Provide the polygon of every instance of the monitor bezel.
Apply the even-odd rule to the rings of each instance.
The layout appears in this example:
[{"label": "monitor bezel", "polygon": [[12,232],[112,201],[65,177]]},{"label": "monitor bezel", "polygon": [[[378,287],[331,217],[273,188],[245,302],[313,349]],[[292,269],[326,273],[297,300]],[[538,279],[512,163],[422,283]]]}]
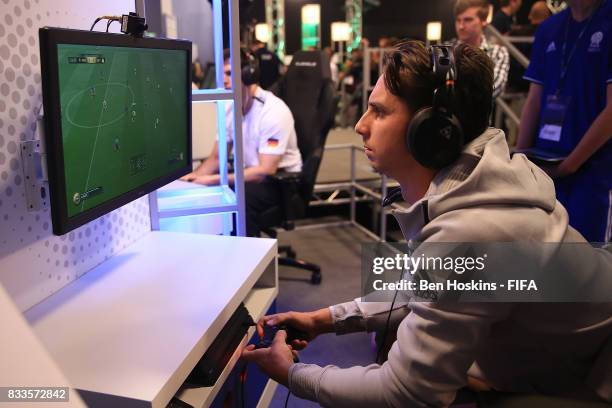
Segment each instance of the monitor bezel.
[{"label": "monitor bezel", "polygon": [[[167,184],[192,171],[192,119],[191,54],[192,46],[190,41],[184,40],[164,39],[144,37],[140,38],[129,35],[48,27],[39,28],[39,31],[45,131],[45,146],[47,157],[47,168],[53,230],[54,235],[63,235],[122,206],[131,202]],[[187,129],[187,159],[184,167],[157,178],[72,217],[68,217],[68,206],[66,192],[66,184],[60,110],[58,51],[57,44],[68,44],[181,50],[186,52],[186,92],[188,97],[186,113]]]}]

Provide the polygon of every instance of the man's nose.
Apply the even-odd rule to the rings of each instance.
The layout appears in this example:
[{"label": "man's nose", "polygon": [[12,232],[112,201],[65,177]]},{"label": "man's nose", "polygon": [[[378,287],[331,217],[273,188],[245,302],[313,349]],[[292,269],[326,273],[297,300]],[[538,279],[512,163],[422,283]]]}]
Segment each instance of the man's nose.
[{"label": "man's nose", "polygon": [[368,129],[366,125],[366,117],[365,113],[359,120],[355,126],[355,131],[361,136],[364,141],[366,141],[369,136],[368,133]]}]

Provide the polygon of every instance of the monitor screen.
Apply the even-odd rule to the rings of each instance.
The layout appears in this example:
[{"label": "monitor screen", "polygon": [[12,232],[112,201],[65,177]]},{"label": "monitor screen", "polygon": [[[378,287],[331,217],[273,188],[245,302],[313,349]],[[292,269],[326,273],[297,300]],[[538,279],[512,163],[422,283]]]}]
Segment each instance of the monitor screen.
[{"label": "monitor screen", "polygon": [[191,45],[189,41],[136,38],[126,35],[60,29],[42,28],[40,34],[45,122],[45,136],[54,234],[63,234],[79,226],[166,184],[191,170],[191,79],[190,75]]}]

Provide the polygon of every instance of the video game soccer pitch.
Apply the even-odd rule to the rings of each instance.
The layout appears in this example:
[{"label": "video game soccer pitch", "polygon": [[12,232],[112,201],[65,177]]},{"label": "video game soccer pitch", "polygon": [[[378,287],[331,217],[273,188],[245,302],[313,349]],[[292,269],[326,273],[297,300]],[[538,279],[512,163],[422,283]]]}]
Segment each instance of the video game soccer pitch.
[{"label": "video game soccer pitch", "polygon": [[74,216],[133,189],[149,181],[186,165],[188,147],[184,138],[174,136],[188,132],[185,121],[187,90],[185,84],[186,53],[178,50],[63,44],[57,44],[62,139],[64,158],[68,217]]}]

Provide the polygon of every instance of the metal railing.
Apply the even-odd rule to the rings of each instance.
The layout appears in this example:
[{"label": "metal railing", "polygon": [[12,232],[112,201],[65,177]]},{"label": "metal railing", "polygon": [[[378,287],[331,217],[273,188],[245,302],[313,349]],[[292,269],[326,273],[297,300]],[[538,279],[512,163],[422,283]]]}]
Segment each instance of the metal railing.
[{"label": "metal railing", "polygon": [[496,39],[499,44],[504,46],[509,50],[510,56],[514,58],[526,69],[529,64],[529,59],[514,45],[510,39],[511,37],[503,35],[494,27],[490,24],[485,27],[485,34],[490,36]]},{"label": "metal railing", "polygon": [[502,94],[494,100],[497,107],[495,114],[494,126],[498,128],[502,127],[504,115],[517,127],[520,123],[520,119],[518,115],[514,111],[508,103],[506,99],[512,99],[512,97],[507,95]]},{"label": "metal railing", "polygon": [[[315,199],[309,205],[316,206],[349,204],[349,219],[345,221],[320,223],[297,227],[297,229],[308,229],[332,226],[351,226],[355,227],[376,241],[386,242],[387,224],[386,217],[390,210],[378,205],[387,193],[388,181],[384,175],[378,180],[358,181],[356,171],[356,156],[358,152],[364,153],[364,148],[350,143],[326,145],[325,151],[344,150],[350,150],[350,179],[346,182],[316,183],[314,190]],[[378,231],[374,232],[361,225],[357,220],[357,206],[360,202],[372,204],[372,219],[379,217]],[[324,199],[317,197],[317,193],[331,192],[330,198]],[[349,198],[337,198],[341,191],[348,192]],[[404,209],[401,205],[395,203],[389,206],[393,209]],[[380,193],[375,190],[379,184]]]},{"label": "metal railing", "polygon": [[[490,24],[485,27],[485,33],[489,36],[495,39],[498,44],[507,48],[511,58],[514,58],[523,68],[527,68],[529,64],[529,59],[512,43],[526,43],[533,42],[533,37],[515,37],[503,35],[494,27]],[[504,93],[495,99],[496,109],[494,124],[495,127],[501,127],[504,119],[504,115],[509,119],[514,126],[519,126],[520,122],[520,118],[514,111],[508,103],[508,101],[513,99],[516,95],[509,95]]]},{"label": "metal railing", "polygon": [[[368,183],[359,182],[356,178],[356,151],[364,152],[364,148],[353,144],[337,144],[324,146],[326,151],[350,149],[350,178],[349,182],[315,184],[315,194],[319,192],[333,192],[327,199],[317,198],[310,204],[316,206],[350,204],[350,211],[349,220],[331,223],[315,224],[302,228],[316,228],[321,226],[340,225],[349,225],[357,228],[375,240],[385,242],[387,235],[387,216],[390,210],[403,210],[407,208],[395,202],[387,208],[382,207],[382,199],[386,196],[388,188],[388,181],[386,176],[382,175],[380,179],[379,192],[375,191],[375,187],[371,186],[372,182]],[[492,26],[488,25],[485,32],[496,39],[499,44],[507,48],[511,57],[516,59],[525,69],[529,64],[529,59],[523,55],[521,51],[516,48],[513,43],[528,43],[533,41],[533,37],[511,37],[502,35]],[[382,72],[382,63],[384,52],[388,49],[366,47],[364,48],[362,105],[364,113],[366,111],[369,94],[373,89],[371,74],[372,56],[375,52],[380,54],[379,67],[379,72]],[[379,224],[378,233],[372,232],[356,221],[356,206],[358,202],[372,202],[373,219],[375,212],[379,212]],[[495,125],[499,128],[503,121],[504,115],[513,123],[518,126],[521,120],[508,103],[518,96],[511,94],[503,94],[494,100],[497,107]],[[349,198],[338,198],[339,191],[346,191],[350,194]],[[374,203],[381,203],[379,207]],[[357,196],[358,192],[362,196]]]}]

